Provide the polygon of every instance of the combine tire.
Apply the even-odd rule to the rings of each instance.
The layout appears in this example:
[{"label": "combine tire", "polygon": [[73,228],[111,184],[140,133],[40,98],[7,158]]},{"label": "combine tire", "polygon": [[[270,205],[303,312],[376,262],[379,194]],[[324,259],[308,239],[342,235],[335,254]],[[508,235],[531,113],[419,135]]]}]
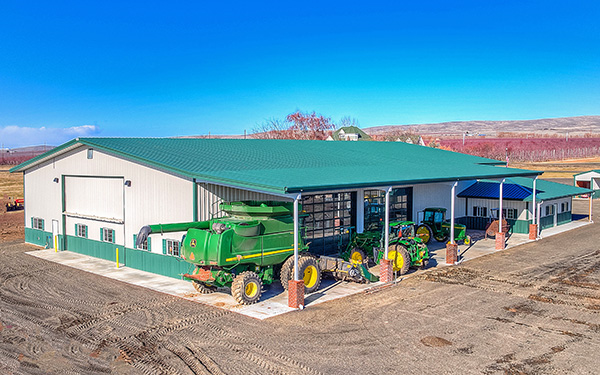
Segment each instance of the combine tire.
[{"label": "combine tire", "polygon": [[280,275],[280,279],[282,286],[283,287],[285,291],[287,291],[289,286],[289,282],[293,277],[294,261],[294,257],[290,256],[283,264],[281,268]]},{"label": "combine tire", "polygon": [[388,254],[388,259],[393,261],[393,270],[397,272],[401,275],[403,275],[407,273],[410,267],[411,260],[407,249],[402,245],[398,243],[391,245]]},{"label": "combine tire", "polygon": [[[312,293],[320,288],[321,278],[321,272],[318,264],[318,260],[312,255],[301,255],[299,258],[299,277],[304,281],[305,287],[305,294]],[[293,279],[294,273],[294,260],[293,256],[287,259],[282,266],[280,276],[280,280],[283,287],[287,292],[288,289],[289,281]]]},{"label": "combine tire", "polygon": [[349,259],[349,262],[356,265],[360,265],[367,261],[367,258],[364,252],[361,248],[356,247],[351,250],[351,251]]},{"label": "combine tire", "polygon": [[299,260],[299,276],[303,279],[305,287],[305,293],[307,294],[312,293],[319,289],[321,281],[321,272],[318,263],[317,259],[311,256],[302,256]]},{"label": "combine tire", "polygon": [[199,293],[204,294],[208,294],[213,293],[218,289],[214,286],[210,286],[198,281],[193,281],[193,285],[194,287]]},{"label": "combine tire", "polygon": [[420,237],[424,244],[430,243],[429,242],[433,236],[433,234],[432,230],[429,226],[425,224],[422,224],[417,227],[416,233],[416,237]]},{"label": "combine tire", "polygon": [[231,292],[236,301],[240,304],[247,305],[253,304],[259,301],[262,291],[262,282],[256,273],[249,271],[245,271],[238,275],[234,280],[231,287]]}]

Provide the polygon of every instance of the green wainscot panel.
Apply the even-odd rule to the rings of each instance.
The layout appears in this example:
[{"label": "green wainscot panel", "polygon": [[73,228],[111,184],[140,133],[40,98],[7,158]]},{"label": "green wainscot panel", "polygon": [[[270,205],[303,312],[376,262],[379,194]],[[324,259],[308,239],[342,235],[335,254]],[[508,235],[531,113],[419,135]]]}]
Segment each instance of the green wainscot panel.
[{"label": "green wainscot panel", "polygon": [[571,222],[572,220],[572,216],[571,211],[566,211],[568,212],[559,213],[557,217],[557,224],[559,225]]},{"label": "green wainscot panel", "polygon": [[36,229],[29,228],[25,227],[25,242],[40,246],[43,246],[49,248],[53,248],[52,233]]},{"label": "green wainscot panel", "polygon": [[182,274],[189,273],[193,270],[193,265],[178,257],[154,253],[142,250],[126,248],[126,252],[127,266],[133,268],[170,277],[180,279]]},{"label": "green wainscot panel", "polygon": [[116,249],[119,248],[119,261],[120,265],[126,265],[126,253],[123,246],[116,244],[92,240],[87,238],[71,236],[67,236],[67,250],[94,257],[111,261],[116,261]]},{"label": "green wainscot panel", "polygon": [[554,219],[553,215],[549,215],[551,216],[547,216],[540,218],[540,228],[541,230],[553,227],[554,225]]}]

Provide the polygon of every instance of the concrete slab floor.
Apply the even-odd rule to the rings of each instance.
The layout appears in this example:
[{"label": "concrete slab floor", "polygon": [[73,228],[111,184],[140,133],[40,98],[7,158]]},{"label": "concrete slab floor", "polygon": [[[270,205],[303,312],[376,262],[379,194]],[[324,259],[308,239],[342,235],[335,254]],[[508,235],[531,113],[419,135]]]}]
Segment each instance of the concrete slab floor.
[{"label": "concrete slab floor", "polygon": [[[205,295],[200,294],[195,290],[190,282],[159,275],[123,266],[117,269],[114,262],[109,261],[67,251],[38,250],[29,252],[27,254],[88,272],[107,277],[178,297],[224,309],[261,320],[295,310],[287,306],[287,295],[278,281],[265,287],[260,302],[247,306],[237,304],[226,287],[216,293]],[[362,292],[381,285],[381,283],[362,284],[332,280],[324,278],[320,289],[315,293],[305,296],[305,303],[307,307]],[[495,239],[484,239],[484,231],[468,231],[473,240],[471,246],[459,245],[459,263],[495,252]],[[445,262],[445,243],[441,243],[434,240],[430,242],[429,247],[431,259],[426,270],[412,270],[406,275],[400,277],[398,281],[427,271],[437,267],[448,266]],[[579,227],[590,224],[587,220],[580,220],[554,228],[542,230],[542,238],[558,234]],[[530,242],[527,234],[513,234],[507,240],[506,249]],[[378,274],[378,266],[370,269],[374,274]]]},{"label": "concrete slab floor", "polygon": [[[239,305],[231,295],[228,288],[222,288],[216,293],[204,295],[197,292],[190,282],[147,272],[123,266],[117,269],[114,262],[96,258],[68,251],[38,250],[29,252],[27,254],[50,261],[102,276],[139,286],[178,297],[224,309],[258,319],[264,319],[295,310],[288,307],[288,297],[281,285],[278,281],[269,286],[264,287],[261,299],[258,303],[249,306]],[[305,305],[310,306],[365,291],[381,283],[362,284],[340,281],[324,278],[318,291],[305,297]]]}]

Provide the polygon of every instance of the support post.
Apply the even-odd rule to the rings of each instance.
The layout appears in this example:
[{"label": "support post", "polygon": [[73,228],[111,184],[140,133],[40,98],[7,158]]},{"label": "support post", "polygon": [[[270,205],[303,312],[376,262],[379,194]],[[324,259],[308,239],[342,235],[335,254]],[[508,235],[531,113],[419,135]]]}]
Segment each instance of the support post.
[{"label": "support post", "polygon": [[505,180],[504,178],[500,183],[499,190],[499,210],[498,215],[499,221],[498,234],[497,232],[496,237],[495,250],[503,250],[505,247],[505,235],[503,231],[503,213],[502,215],[503,207],[503,187]]},{"label": "support post", "polygon": [[450,238],[450,242],[446,244],[446,264],[455,264],[458,260],[458,246],[455,241],[455,204],[456,188],[458,181],[453,183],[451,190],[451,215],[450,232],[449,234]]},{"label": "support post", "polygon": [[536,184],[538,177],[537,175],[533,180],[532,201],[532,224],[529,225],[529,239],[532,240],[536,240],[537,238],[538,228],[539,222],[536,221],[536,188]]},{"label": "support post", "polygon": [[298,244],[299,236],[299,201],[301,197],[301,193],[295,197],[293,206],[294,236],[293,244],[294,248],[294,271],[292,280],[289,281],[288,288],[288,306],[292,308],[303,308],[304,302],[304,281],[300,279],[298,263],[299,261],[299,242]]},{"label": "support post", "polygon": [[589,200],[589,219],[588,219],[590,223],[593,222],[592,216],[593,210],[593,193],[590,193]]},{"label": "support post", "polygon": [[364,193],[364,189],[358,189],[356,195],[356,233],[364,233],[364,213],[365,209],[364,198],[365,200]]},{"label": "support post", "polygon": [[392,187],[388,187],[385,192],[385,209],[384,232],[384,253],[382,259],[380,263],[380,281],[387,283],[393,281],[393,265],[392,260],[388,259],[389,237],[389,198]]},{"label": "support post", "polygon": [[116,251],[116,268],[119,268],[119,249],[117,246]]}]

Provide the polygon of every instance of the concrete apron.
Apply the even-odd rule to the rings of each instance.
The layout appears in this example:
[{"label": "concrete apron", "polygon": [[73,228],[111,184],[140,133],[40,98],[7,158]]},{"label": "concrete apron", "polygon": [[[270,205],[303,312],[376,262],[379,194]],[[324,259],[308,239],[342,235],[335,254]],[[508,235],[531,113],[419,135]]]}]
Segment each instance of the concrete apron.
[{"label": "concrete apron", "polygon": [[[215,293],[206,295],[199,294],[189,282],[147,272],[123,266],[117,269],[114,262],[100,259],[81,254],[65,251],[56,252],[52,249],[27,252],[29,255],[95,274],[192,301],[224,309],[262,320],[295,310],[288,306],[287,294],[278,281],[264,288],[261,299],[258,303],[248,306],[238,305],[230,293],[229,288],[224,288]],[[382,283],[361,284],[350,282],[336,281],[325,277],[322,282],[320,289],[315,293],[305,296],[305,306],[311,306],[366,291],[382,285]],[[459,245],[459,259],[458,263],[496,252],[494,239],[484,239],[483,231],[468,231],[473,238],[472,246]],[[439,243],[432,239],[429,245],[431,259],[426,270],[412,270],[407,274],[397,279],[397,281],[446,265],[445,260],[445,243]],[[590,223],[586,221],[577,221],[554,228],[543,230],[541,235],[545,237],[561,233]],[[507,241],[507,249],[530,241],[527,234],[512,234]],[[374,274],[378,274],[378,266],[371,269]]]}]

